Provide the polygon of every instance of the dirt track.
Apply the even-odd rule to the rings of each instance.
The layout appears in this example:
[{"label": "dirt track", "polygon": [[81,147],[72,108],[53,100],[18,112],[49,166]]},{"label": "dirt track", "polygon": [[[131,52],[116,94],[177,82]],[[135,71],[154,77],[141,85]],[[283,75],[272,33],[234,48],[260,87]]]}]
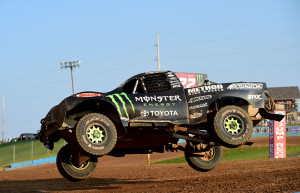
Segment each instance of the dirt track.
[{"label": "dirt track", "polygon": [[[274,160],[269,159],[227,162],[222,162],[214,170],[204,173],[195,171],[186,164],[178,164],[158,165],[144,166],[138,162],[137,156],[130,156],[126,159],[119,158],[119,164],[107,158],[107,160],[99,159],[99,165],[94,175],[88,181],[81,183],[72,183],[62,178],[57,169],[55,164],[51,164],[8,171],[0,171],[0,192],[201,192],[295,192],[300,191],[300,158],[291,158]],[[157,157],[153,156],[155,160],[159,160],[163,154],[161,154]],[[165,155],[174,157],[180,155],[167,154]],[[141,159],[146,158],[143,154]],[[294,141],[299,144],[299,140]]]}]

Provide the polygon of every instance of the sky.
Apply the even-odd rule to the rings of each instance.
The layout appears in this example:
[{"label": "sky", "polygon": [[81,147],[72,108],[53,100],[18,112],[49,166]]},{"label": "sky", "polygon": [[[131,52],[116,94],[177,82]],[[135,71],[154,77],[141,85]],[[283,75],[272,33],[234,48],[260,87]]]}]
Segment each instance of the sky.
[{"label": "sky", "polygon": [[[40,121],[48,112],[53,107],[72,94],[71,76],[70,69],[60,69],[60,63],[66,61],[82,61],[80,68],[74,69],[74,76],[75,92],[88,91],[106,92],[112,90],[132,76],[138,73],[157,70],[157,55],[156,40],[159,33],[159,42],[161,70],[170,70],[176,72],[191,72],[208,74],[208,80],[220,83],[242,81],[253,81],[266,82],[269,87],[300,86],[300,0],[252,0],[245,1],[225,0],[213,0],[209,1],[195,0],[184,1],[174,0],[129,0],[125,1],[117,0],[108,1],[94,0],[81,1],[77,0],[55,0],[49,1],[27,0],[0,0],[0,98],[4,96],[5,116],[5,138],[18,137],[21,133],[30,132],[36,133],[40,128]],[[2,120],[3,114],[2,109],[0,115]]]}]

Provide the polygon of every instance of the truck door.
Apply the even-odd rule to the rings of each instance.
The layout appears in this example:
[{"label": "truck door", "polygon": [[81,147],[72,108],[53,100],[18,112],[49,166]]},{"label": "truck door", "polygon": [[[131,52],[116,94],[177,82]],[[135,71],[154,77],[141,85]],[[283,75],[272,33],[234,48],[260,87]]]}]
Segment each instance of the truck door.
[{"label": "truck door", "polygon": [[132,105],[128,106],[128,108],[134,108],[134,116],[129,118],[129,122],[133,123],[136,122],[155,122],[179,124],[188,124],[188,117],[187,104],[184,89],[177,77],[173,72],[160,72],[156,73],[144,74],[137,78],[132,93],[127,94],[128,98],[132,101]]}]

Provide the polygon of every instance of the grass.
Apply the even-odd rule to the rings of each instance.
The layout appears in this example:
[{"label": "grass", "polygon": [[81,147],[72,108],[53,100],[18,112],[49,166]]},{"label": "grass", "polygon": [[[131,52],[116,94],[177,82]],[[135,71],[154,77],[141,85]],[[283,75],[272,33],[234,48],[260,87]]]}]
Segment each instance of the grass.
[{"label": "grass", "polygon": [[59,149],[63,146],[65,145],[64,140],[61,140],[55,144],[54,150],[51,151],[46,149],[43,144],[38,140],[26,140],[28,141],[23,141],[13,142],[2,144],[0,146],[0,167],[6,167],[13,163],[27,161],[45,158],[48,157],[56,156]]},{"label": "grass", "polygon": [[[241,148],[227,149],[223,149],[223,157],[222,161],[244,160],[256,159],[260,159],[269,158],[269,147],[239,147]],[[180,157],[172,159],[151,163],[154,164],[161,164],[186,163],[185,158],[183,157]],[[287,154],[293,154],[300,153],[300,145],[296,145],[298,146],[287,146],[286,153]]]}]

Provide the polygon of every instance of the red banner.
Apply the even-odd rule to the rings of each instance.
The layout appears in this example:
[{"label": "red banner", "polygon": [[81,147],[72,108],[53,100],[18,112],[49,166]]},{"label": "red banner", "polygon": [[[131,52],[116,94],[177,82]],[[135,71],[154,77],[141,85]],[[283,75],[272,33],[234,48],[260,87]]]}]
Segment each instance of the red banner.
[{"label": "red banner", "polygon": [[[284,118],[283,120],[279,122],[277,121],[270,121],[269,130],[269,157],[272,158],[286,158],[286,119]],[[285,115],[285,111],[281,110],[274,110],[273,114],[278,114]]]}]

